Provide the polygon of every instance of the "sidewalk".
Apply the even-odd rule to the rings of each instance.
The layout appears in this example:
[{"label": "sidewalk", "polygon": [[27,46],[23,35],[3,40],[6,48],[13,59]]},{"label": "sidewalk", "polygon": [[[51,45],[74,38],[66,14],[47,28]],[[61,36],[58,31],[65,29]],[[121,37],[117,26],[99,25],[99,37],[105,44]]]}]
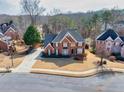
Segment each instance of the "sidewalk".
[{"label": "sidewalk", "polygon": [[36,51],[26,56],[21,64],[11,72],[26,72],[24,73],[28,72],[26,73],[30,72],[31,69],[33,64],[36,62],[36,58],[40,56],[40,54],[43,50],[39,48],[40,49],[36,49]]}]

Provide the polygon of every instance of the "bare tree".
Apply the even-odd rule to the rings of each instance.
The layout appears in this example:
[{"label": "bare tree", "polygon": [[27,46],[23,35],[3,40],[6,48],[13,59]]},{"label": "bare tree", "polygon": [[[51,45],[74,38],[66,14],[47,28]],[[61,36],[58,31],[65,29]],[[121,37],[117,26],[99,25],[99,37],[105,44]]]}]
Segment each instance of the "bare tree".
[{"label": "bare tree", "polygon": [[34,25],[36,24],[37,17],[41,15],[45,10],[45,8],[44,8],[39,4],[41,4],[40,0],[21,0],[21,4],[23,12],[29,15],[31,20],[31,24]]},{"label": "bare tree", "polygon": [[62,13],[63,12],[59,9],[54,8],[51,12],[50,10],[50,15],[58,15]]}]

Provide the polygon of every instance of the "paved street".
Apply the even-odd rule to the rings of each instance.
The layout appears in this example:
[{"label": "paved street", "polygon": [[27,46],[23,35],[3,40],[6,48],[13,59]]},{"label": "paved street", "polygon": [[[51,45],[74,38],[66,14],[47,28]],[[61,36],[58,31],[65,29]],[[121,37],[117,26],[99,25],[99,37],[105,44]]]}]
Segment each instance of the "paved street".
[{"label": "paved street", "polygon": [[89,77],[83,78],[74,78],[70,77],[56,76],[52,75],[36,74],[25,74],[12,73],[8,74],[0,74],[0,91],[12,91],[10,92],[19,91],[19,92],[26,91],[30,91],[28,92],[35,91],[68,91],[124,91],[124,87],[123,89],[124,83],[124,75],[116,74],[100,74],[96,76]]}]

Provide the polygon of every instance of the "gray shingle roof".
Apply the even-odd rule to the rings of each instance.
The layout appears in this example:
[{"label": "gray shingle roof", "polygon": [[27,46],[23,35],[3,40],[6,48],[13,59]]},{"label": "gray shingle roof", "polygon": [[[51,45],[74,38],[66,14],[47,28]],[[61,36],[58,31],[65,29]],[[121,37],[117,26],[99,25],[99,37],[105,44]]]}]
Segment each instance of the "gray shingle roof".
[{"label": "gray shingle roof", "polygon": [[0,32],[0,38],[4,36],[3,33]]},{"label": "gray shingle roof", "polygon": [[52,43],[53,39],[57,36],[54,34],[48,34],[46,35],[45,36],[44,44],[45,48],[49,43]]},{"label": "gray shingle roof", "polygon": [[84,42],[84,40],[80,33],[78,32],[77,31],[77,30],[68,29],[64,31],[61,31],[52,42],[54,43],[59,42],[61,41],[66,34],[67,33],[69,33],[73,36],[71,37],[75,37],[73,38],[78,42]]},{"label": "gray shingle roof", "polygon": [[118,36],[118,35],[114,30],[110,29],[107,30],[101,34],[101,35],[97,37],[97,40],[105,40],[109,37],[111,37],[114,41]]},{"label": "gray shingle roof", "polygon": [[124,43],[124,36],[120,36],[121,39]]},{"label": "gray shingle roof", "polygon": [[10,27],[14,29],[15,31],[16,29],[16,28],[14,24],[12,23],[13,24],[6,23],[4,23],[0,25],[0,32],[4,34]]}]

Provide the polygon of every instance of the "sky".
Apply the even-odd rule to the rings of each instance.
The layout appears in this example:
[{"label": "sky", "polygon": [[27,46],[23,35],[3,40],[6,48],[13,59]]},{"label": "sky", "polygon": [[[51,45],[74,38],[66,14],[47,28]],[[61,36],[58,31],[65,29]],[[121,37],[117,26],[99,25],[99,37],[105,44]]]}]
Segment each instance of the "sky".
[{"label": "sky", "polygon": [[[55,8],[58,9],[62,10],[61,11],[65,13],[66,12],[71,11],[75,13],[76,12],[81,12],[92,11],[92,10],[94,11],[99,10],[105,8],[106,8],[110,9],[115,7],[120,9],[124,9],[124,0],[41,0],[41,3],[44,8],[46,8],[46,10],[44,14],[47,14],[48,13]],[[0,14],[18,15],[21,14],[20,1],[21,0],[0,0]]]}]

